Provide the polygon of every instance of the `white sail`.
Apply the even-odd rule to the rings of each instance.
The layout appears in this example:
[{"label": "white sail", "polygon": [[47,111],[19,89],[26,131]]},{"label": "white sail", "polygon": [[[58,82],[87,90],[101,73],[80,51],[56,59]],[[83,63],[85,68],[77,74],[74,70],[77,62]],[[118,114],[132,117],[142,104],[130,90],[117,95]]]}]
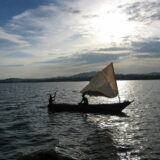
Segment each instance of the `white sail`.
[{"label": "white sail", "polygon": [[118,94],[118,89],[116,81],[115,76],[113,65],[113,63],[112,63],[109,65],[100,72],[99,72],[93,77],[88,85],[83,89],[82,89],[81,93],[84,94],[86,94],[92,96],[103,96],[111,98],[116,97]]}]

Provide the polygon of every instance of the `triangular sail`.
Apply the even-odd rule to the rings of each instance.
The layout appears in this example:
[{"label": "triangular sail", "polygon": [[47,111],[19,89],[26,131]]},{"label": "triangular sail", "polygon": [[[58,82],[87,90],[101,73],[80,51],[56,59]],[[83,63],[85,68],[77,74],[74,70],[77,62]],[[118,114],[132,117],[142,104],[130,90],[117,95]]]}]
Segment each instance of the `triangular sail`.
[{"label": "triangular sail", "polygon": [[86,94],[92,96],[103,96],[111,98],[116,97],[118,94],[118,89],[116,81],[115,76],[113,65],[113,63],[112,63],[109,65],[100,72],[99,72],[93,77],[88,85],[83,89],[82,89],[81,93],[84,94]]}]

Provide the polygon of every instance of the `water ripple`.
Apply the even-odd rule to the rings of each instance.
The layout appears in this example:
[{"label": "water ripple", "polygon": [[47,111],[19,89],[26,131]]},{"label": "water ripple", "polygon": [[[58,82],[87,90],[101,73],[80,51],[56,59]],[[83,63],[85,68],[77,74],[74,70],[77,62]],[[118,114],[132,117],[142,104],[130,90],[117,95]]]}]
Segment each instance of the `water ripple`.
[{"label": "water ripple", "polygon": [[[44,83],[29,83],[7,84],[0,84],[0,154],[0,159],[17,159],[17,154],[22,153],[26,154],[41,150],[43,151],[47,150],[54,149],[59,153],[70,157],[72,155],[75,159],[84,160],[116,160],[123,159],[121,160],[156,159],[160,159],[160,154],[159,150],[160,146],[160,130],[159,126],[160,114],[160,108],[159,110],[160,101],[159,97],[160,93],[160,81],[119,81],[118,85],[120,92],[121,101],[128,99],[135,100],[133,103],[124,110],[124,114],[118,115],[87,114],[77,113],[62,113],[48,114],[47,109],[48,95],[57,91],[56,102],[78,103],[81,99],[81,96],[79,92],[88,82],[76,82]],[[106,98],[95,98],[89,97],[89,103],[109,103],[118,102],[117,97],[110,100]]]}]

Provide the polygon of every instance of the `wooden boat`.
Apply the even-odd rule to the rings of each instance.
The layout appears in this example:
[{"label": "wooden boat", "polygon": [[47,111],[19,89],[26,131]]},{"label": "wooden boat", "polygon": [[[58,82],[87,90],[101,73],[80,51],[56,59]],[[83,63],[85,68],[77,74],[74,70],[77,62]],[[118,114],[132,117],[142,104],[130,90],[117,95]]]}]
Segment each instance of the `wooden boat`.
[{"label": "wooden boat", "polygon": [[105,104],[91,104],[87,105],[83,104],[84,105],[70,104],[48,104],[48,110],[51,112],[75,112],[92,113],[102,113],[106,114],[109,113],[107,114],[121,113],[123,109],[129,105],[132,101],[126,101],[122,103]]},{"label": "wooden boat", "polygon": [[84,95],[95,96],[104,96],[109,98],[113,98],[117,96],[119,97],[119,103],[105,104],[70,104],[62,103],[64,104],[49,103],[48,106],[48,110],[52,112],[61,112],[65,111],[70,112],[76,112],[95,113],[99,113],[97,112],[106,113],[119,113],[131,103],[133,101],[128,101],[120,102],[120,98],[119,96],[117,83],[115,77],[114,69],[113,67],[113,63],[112,63],[106,67],[101,71],[96,74],[85,88],[81,90],[81,93]]}]

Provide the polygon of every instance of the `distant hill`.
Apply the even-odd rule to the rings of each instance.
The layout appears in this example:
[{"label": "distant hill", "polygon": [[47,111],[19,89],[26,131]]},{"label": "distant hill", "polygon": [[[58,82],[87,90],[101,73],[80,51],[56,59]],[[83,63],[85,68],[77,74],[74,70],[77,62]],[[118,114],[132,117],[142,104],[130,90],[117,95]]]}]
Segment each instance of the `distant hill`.
[{"label": "distant hill", "polygon": [[[92,72],[80,73],[78,74],[66,77],[59,77],[49,78],[33,79],[26,79],[14,78],[10,78],[2,80],[0,80],[0,83],[12,83],[29,82],[52,82],[69,81],[88,81],[97,73],[94,71]],[[116,78],[119,80],[145,80],[160,79],[160,72],[151,72],[153,73],[141,74],[116,74]]]},{"label": "distant hill", "polygon": [[152,72],[150,73],[147,74],[154,75],[160,75],[160,72]]},{"label": "distant hill", "polygon": [[71,76],[67,78],[75,80],[81,80],[79,81],[83,80],[82,81],[91,79],[96,73],[95,71],[91,72],[81,73]]},{"label": "distant hill", "polygon": [[122,80],[149,80],[160,79],[160,73],[158,72],[156,73],[152,74],[154,73],[140,74],[117,74],[116,77],[117,79]]}]

